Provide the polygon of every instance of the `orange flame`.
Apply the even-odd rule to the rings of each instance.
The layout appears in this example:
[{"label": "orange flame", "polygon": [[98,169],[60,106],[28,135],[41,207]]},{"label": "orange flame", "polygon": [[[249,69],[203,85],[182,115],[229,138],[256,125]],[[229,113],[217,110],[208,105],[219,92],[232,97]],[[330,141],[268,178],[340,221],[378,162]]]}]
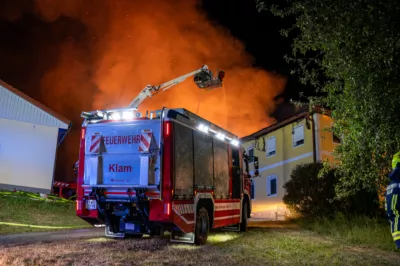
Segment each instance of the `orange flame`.
[{"label": "orange flame", "polygon": [[148,84],[157,85],[197,69],[206,63],[214,73],[220,68],[226,72],[224,87],[208,92],[198,89],[190,78],[185,82],[144,101],[141,111],[159,109],[163,106],[171,108],[185,108],[241,136],[252,133],[270,124],[272,120],[268,115],[274,108],[273,98],[283,90],[286,79],[252,67],[252,58],[246,53],[242,43],[232,37],[225,29],[211,24],[203,12],[197,8],[196,1],[181,0],[175,1],[150,0],[136,1],[80,1],[76,0],[68,1],[36,0],[37,10],[43,18],[52,21],[62,15],[80,19],[86,26],[90,37],[90,52],[88,56],[73,40],[61,47],[63,52],[57,66],[43,78],[42,88],[54,100],[55,95],[63,103],[66,97],[85,109],[101,109],[113,107],[124,107]]}]

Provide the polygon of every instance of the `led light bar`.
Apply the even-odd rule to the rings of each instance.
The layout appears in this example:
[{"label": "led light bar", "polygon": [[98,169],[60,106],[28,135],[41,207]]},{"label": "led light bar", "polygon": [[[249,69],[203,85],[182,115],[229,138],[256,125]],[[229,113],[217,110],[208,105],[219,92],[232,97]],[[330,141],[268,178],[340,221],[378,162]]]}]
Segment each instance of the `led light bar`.
[{"label": "led light bar", "polygon": [[219,132],[220,133],[217,133],[216,137],[219,139],[224,140],[225,139],[225,135],[224,134]]},{"label": "led light bar", "polygon": [[199,124],[197,127],[199,130],[205,133],[209,133],[210,132],[214,134],[215,134],[216,138],[217,138],[224,141],[228,141],[233,145],[237,147],[239,146],[239,141],[236,139],[231,138],[225,135],[224,133],[216,131],[203,124]]},{"label": "led light bar", "polygon": [[231,144],[238,147],[239,145],[239,141],[235,139],[234,138],[231,142]]},{"label": "led light bar", "polygon": [[133,119],[134,117],[134,116],[133,112],[123,112],[122,115],[122,119],[129,120],[129,119]]},{"label": "led light bar", "polygon": [[121,117],[120,113],[116,112],[114,113],[109,117],[113,120],[120,120],[121,118]]},{"label": "led light bar", "polygon": [[199,130],[205,132],[203,133],[208,133],[209,129],[208,126],[204,125],[205,124],[200,124],[198,127]]}]

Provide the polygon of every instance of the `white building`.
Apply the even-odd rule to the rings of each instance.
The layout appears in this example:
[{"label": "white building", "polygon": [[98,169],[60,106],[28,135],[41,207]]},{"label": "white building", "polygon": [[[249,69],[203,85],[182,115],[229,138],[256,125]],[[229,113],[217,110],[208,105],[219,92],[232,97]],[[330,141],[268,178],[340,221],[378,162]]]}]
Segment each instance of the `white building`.
[{"label": "white building", "polygon": [[14,189],[34,192],[49,193],[51,189],[54,175],[57,148],[69,130],[71,122],[57,114],[48,108],[4,82],[0,80],[0,189],[12,190]]}]

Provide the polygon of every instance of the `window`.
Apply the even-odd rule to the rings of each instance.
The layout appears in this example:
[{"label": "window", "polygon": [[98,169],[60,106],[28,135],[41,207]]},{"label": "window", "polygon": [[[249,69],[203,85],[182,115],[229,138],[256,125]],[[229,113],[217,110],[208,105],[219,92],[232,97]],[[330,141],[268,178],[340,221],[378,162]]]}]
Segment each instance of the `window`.
[{"label": "window", "polygon": [[337,143],[337,144],[341,142],[341,141],[338,135],[337,136],[334,132],[335,128],[334,130],[334,126],[332,123],[332,129],[331,127],[332,132],[331,130],[332,135],[332,139],[333,143]]},{"label": "window", "polygon": [[252,147],[248,148],[249,163],[252,163],[254,160],[254,147]]},{"label": "window", "polygon": [[341,141],[339,137],[334,133],[332,131],[332,136],[334,144],[335,143],[340,143]]},{"label": "window", "polygon": [[298,125],[298,126],[294,128],[292,133],[293,135],[293,147],[296,147],[301,145],[304,144],[304,126],[302,125]]},{"label": "window", "polygon": [[275,136],[272,136],[267,139],[267,155],[265,156],[269,157],[272,156],[276,154],[276,140]]},{"label": "window", "polygon": [[267,181],[267,195],[268,197],[272,196],[276,196],[277,194],[277,176],[275,175],[270,175],[272,176],[268,176]]}]

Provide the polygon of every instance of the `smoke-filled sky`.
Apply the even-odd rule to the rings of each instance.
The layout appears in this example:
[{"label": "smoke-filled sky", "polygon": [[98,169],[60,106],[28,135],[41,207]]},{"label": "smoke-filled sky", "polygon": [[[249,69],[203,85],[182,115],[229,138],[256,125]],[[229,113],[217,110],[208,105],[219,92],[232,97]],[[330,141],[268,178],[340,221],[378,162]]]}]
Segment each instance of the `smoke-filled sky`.
[{"label": "smoke-filled sky", "polygon": [[[71,179],[70,169],[78,154],[80,111],[125,106],[148,84],[157,85],[199,68],[206,63],[215,74],[219,70],[224,70],[226,74],[223,87],[209,92],[199,90],[190,78],[185,82],[144,101],[140,109],[159,109],[163,106],[174,108],[183,107],[241,136],[249,134],[274,122],[270,115],[276,108],[275,97],[285,90],[286,77],[255,67],[256,59],[249,53],[245,43],[232,35],[231,31],[215,22],[217,8],[201,9],[200,1],[188,0],[34,0],[2,0],[0,7],[0,30],[3,39],[0,45],[0,57],[3,61],[0,67],[0,79],[28,94],[73,121],[74,127],[59,150],[56,179]],[[261,43],[274,42],[273,36],[264,35],[258,36]],[[237,20],[250,20],[244,12],[237,14]],[[253,27],[270,27],[267,25],[254,25]],[[272,46],[264,46],[267,51]],[[207,1],[202,5],[207,6]]]}]

